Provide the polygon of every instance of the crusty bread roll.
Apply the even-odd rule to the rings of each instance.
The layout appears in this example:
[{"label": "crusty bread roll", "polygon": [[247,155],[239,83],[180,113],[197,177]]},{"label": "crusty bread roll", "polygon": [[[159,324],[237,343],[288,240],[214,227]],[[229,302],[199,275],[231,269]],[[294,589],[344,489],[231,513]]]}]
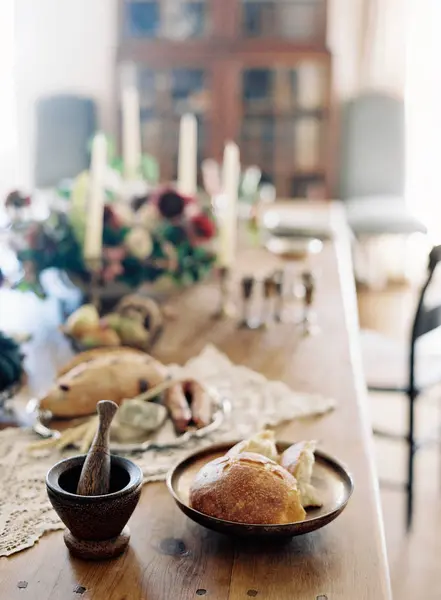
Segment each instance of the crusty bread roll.
[{"label": "crusty bread roll", "polygon": [[118,354],[109,353],[82,363],[58,379],[47,395],[40,400],[40,409],[51,411],[54,416],[66,418],[90,415],[95,413],[97,403],[101,400],[111,400],[119,404],[126,398],[133,398],[142,392],[167,380],[168,372],[165,366],[143,353],[128,353]]},{"label": "crusty bread roll", "polygon": [[149,356],[142,351],[133,348],[109,346],[107,347],[103,347],[91,349],[80,353],[75,356],[58,370],[58,375],[61,376],[67,373],[80,364],[91,361],[92,359],[99,358],[106,355],[112,354],[117,356],[128,355],[134,355]]},{"label": "crusty bread roll", "polygon": [[315,460],[314,453],[316,446],[316,441],[303,441],[290,446],[281,456],[280,461],[280,465],[296,478],[300,492],[302,507],[320,507],[323,503],[317,491],[311,483],[313,468]]},{"label": "crusty bread roll", "polygon": [[260,454],[276,462],[278,462],[279,457],[275,441],[275,435],[273,430],[265,430],[258,433],[246,440],[240,442],[234,446],[228,451],[227,456],[236,456],[241,453],[248,452]]},{"label": "crusty bread roll", "polygon": [[245,453],[235,456],[223,456],[208,463],[198,472],[190,490],[190,503],[193,508],[208,515],[221,519],[236,522],[252,524],[284,524],[300,521],[305,518],[305,512],[301,504],[296,481],[293,476],[270,459],[256,453]]}]

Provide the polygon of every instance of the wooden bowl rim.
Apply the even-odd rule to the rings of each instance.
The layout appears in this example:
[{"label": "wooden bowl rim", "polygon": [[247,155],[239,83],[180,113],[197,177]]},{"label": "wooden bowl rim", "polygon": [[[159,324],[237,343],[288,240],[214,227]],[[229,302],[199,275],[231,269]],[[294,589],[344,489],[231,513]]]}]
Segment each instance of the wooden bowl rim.
[{"label": "wooden bowl rim", "polygon": [[[87,454],[64,458],[51,467],[46,476],[46,485],[48,490],[58,497],[68,500],[75,500],[79,502],[89,502],[93,503],[106,501],[120,498],[133,492],[143,484],[143,473],[140,467],[135,463],[127,458],[111,454],[111,462],[121,467],[127,471],[129,475],[129,481],[126,486],[114,492],[108,494],[85,496],[69,492],[63,489],[58,483],[60,475],[68,469],[81,464],[85,461]],[[57,470],[59,471],[58,477],[54,477]]]},{"label": "wooden bowl rim", "polygon": [[[176,471],[186,463],[190,463],[197,458],[201,458],[207,454],[213,454],[217,452],[227,451],[242,440],[238,440],[230,442],[224,442],[201,449],[187,456],[183,459],[168,472],[166,480],[167,487],[175,502],[180,506],[184,507],[188,512],[192,512],[207,520],[220,525],[235,526],[242,526],[248,528],[267,530],[277,530],[290,529],[294,526],[306,522],[304,521],[299,521],[281,524],[245,523],[237,521],[230,521],[211,516],[195,509],[188,504],[184,503],[175,491],[173,484],[173,479]],[[331,455],[320,450],[315,450],[314,454],[324,461],[333,465],[335,469],[341,473],[346,478],[349,485],[346,499],[337,507],[328,512],[315,517],[311,517],[307,522],[312,524],[325,520],[331,516],[337,515],[342,512],[348,503],[353,493],[355,485],[353,476],[349,469],[340,461],[336,459]],[[285,450],[296,442],[275,441],[278,449]]]}]

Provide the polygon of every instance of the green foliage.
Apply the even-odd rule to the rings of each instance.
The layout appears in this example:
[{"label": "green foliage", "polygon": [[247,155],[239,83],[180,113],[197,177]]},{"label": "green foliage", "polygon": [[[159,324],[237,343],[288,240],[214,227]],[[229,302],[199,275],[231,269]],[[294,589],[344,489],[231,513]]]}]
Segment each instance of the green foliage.
[{"label": "green foliage", "polygon": [[[129,254],[124,245],[126,237],[131,229],[125,226],[113,227],[106,224],[103,229],[103,245],[108,248],[120,249],[122,254],[121,264],[122,272],[116,279],[134,288],[145,282],[153,282],[165,275],[169,277],[178,284],[186,284],[199,281],[206,276],[213,264],[215,258],[211,252],[202,246],[193,246],[185,227],[165,221],[160,223],[157,229],[150,233],[152,240],[152,251],[150,256],[143,260]],[[45,297],[39,279],[41,272],[48,268],[58,268],[87,282],[90,277],[83,256],[82,246],[77,238],[77,232],[68,216],[63,213],[53,212],[48,220],[35,226],[28,234],[28,244],[18,252],[18,257],[21,262],[33,266],[28,275],[15,287],[23,291],[32,291],[41,297]],[[109,260],[104,257],[104,268]]]},{"label": "green foliage", "polygon": [[13,339],[0,332],[0,392],[19,382],[21,378],[23,371],[22,365],[23,359],[19,346]]},{"label": "green foliage", "polygon": [[142,178],[152,185],[156,185],[159,183],[160,175],[159,166],[157,161],[152,155],[148,154],[143,154],[141,158],[141,163],[140,167],[141,173]]}]

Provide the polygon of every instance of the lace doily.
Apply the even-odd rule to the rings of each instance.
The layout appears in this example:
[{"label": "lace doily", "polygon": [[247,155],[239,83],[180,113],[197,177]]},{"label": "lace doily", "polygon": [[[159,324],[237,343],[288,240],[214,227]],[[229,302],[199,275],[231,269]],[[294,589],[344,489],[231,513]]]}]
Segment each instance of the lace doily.
[{"label": "lace doily", "polygon": [[[264,376],[245,367],[232,364],[227,357],[212,346],[207,346],[200,355],[192,359],[183,367],[172,364],[171,368],[176,375],[197,378],[216,389],[231,401],[232,407],[230,418],[215,432],[203,439],[192,439],[186,447],[169,450],[151,450],[141,454],[130,455],[132,459],[142,468],[146,482],[163,480],[168,470],[185,456],[199,448],[221,441],[244,438],[268,426],[273,426],[297,417],[323,414],[334,407],[335,401],[317,395],[303,394],[294,392],[281,382],[267,380]],[[0,432],[0,556],[7,556],[32,546],[46,532],[64,527],[49,503],[45,487],[45,475],[53,464],[66,455],[52,453],[33,456],[26,451],[30,441],[35,441],[35,435],[29,431],[11,428]]]}]

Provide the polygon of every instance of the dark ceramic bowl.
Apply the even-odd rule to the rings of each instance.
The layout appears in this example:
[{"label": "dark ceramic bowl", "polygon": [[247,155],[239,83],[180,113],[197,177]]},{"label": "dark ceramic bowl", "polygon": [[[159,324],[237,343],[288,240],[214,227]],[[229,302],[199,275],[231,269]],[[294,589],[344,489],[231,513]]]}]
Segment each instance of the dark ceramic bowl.
[{"label": "dark ceramic bowl", "polygon": [[143,474],[139,467],[127,459],[111,455],[111,470],[110,493],[105,495],[97,496],[84,496],[76,494],[77,485],[86,456],[82,455],[66,459],[59,462],[50,469],[46,477],[46,484],[49,500],[60,518],[73,535],[80,540],[100,541],[114,538],[119,535],[127,523],[137,504],[141,493]]}]

